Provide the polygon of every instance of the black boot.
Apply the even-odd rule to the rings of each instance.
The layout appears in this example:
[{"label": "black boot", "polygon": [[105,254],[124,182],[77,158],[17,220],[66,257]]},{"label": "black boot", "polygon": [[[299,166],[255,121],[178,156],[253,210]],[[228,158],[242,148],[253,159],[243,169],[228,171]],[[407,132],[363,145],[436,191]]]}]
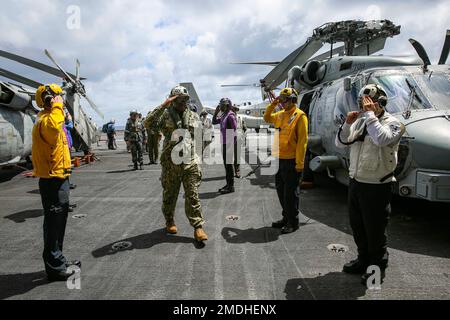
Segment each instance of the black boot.
[{"label": "black boot", "polygon": [[355,259],[344,265],[343,270],[343,272],[351,274],[361,274],[365,273],[369,265],[368,263],[364,263],[364,262],[358,259]]},{"label": "black boot", "polygon": [[140,170],[144,170],[144,164],[142,161],[140,164]]},{"label": "black boot", "polygon": [[227,187],[223,188],[219,191],[221,194],[225,194],[234,193],[235,191],[234,186],[225,186]]},{"label": "black boot", "polygon": [[295,223],[289,222],[284,226],[282,227],[281,232],[283,234],[287,234],[292,233],[299,229],[299,226],[297,222],[297,224]]},{"label": "black boot", "polygon": [[227,189],[228,187],[228,185],[225,186],[218,190],[219,193],[222,193],[222,191]]},{"label": "black boot", "polygon": [[[364,271],[363,275],[361,277],[361,284],[365,286],[367,286],[367,280],[374,274],[372,273],[368,273]],[[383,284],[385,277],[385,270],[383,269],[381,269],[380,280],[380,284]],[[369,286],[374,284],[370,284],[369,282]]]},{"label": "black boot", "polygon": [[138,170],[138,164],[136,163],[134,163],[134,170]]},{"label": "black boot", "polygon": [[70,271],[66,270],[56,273],[49,273],[47,274],[48,280],[52,282],[57,281],[67,281],[68,278],[75,274],[75,271]]},{"label": "black boot", "polygon": [[280,220],[272,223],[272,228],[275,228],[280,229],[284,227],[287,223],[287,219],[283,218]]}]

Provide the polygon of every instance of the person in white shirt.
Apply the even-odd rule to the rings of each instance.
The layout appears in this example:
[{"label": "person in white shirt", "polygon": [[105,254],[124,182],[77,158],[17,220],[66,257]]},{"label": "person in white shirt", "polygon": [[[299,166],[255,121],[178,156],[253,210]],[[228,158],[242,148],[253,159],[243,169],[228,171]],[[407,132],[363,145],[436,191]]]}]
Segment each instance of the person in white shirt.
[{"label": "person in white shirt", "polygon": [[237,119],[237,130],[238,138],[235,145],[235,154],[234,152],[235,157],[234,161],[235,177],[237,178],[241,178],[240,169],[241,146],[242,145],[246,146],[246,132],[248,128],[247,127],[245,121],[238,113],[240,109],[235,105],[233,107],[233,111],[236,115]]},{"label": "person in white shirt", "polygon": [[392,185],[395,180],[394,173],[397,166],[399,142],[405,130],[404,125],[386,111],[387,95],[384,89],[380,85],[369,84],[360,91],[359,98],[360,111],[349,112],[345,122],[336,136],[336,145],[341,148],[350,147],[349,190],[348,199],[350,223],[358,250],[358,258],[344,265],[343,272],[362,275],[362,282],[365,286],[371,274],[367,274],[367,268],[374,265],[379,267],[384,279],[384,272],[388,265],[388,259],[386,229],[390,212],[390,203],[392,196]]},{"label": "person in white shirt", "polygon": [[203,148],[202,150],[204,151],[208,145],[212,143],[212,141],[214,138],[214,129],[212,124],[212,120],[208,118],[208,113],[204,110],[200,115],[200,119],[202,124],[203,136]]}]

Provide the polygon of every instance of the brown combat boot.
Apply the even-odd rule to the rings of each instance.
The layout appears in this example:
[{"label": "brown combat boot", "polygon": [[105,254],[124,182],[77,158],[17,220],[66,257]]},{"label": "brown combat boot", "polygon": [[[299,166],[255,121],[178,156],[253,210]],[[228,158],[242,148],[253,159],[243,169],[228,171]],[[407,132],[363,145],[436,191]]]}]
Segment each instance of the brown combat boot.
[{"label": "brown combat boot", "polygon": [[166,222],[166,227],[167,233],[172,234],[177,234],[177,228],[174,221],[173,220]]},{"label": "brown combat boot", "polygon": [[201,226],[200,228],[196,228],[194,233],[194,237],[196,241],[200,242],[208,240],[208,236],[207,235]]}]

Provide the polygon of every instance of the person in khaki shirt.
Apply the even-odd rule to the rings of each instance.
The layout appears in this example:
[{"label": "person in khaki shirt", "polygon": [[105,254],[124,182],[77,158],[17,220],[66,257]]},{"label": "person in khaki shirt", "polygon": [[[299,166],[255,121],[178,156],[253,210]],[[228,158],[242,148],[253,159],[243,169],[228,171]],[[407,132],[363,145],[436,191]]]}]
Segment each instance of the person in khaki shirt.
[{"label": "person in khaki shirt", "polygon": [[43,258],[47,275],[50,281],[65,281],[76,272],[68,270],[72,266],[81,267],[81,261],[68,261],[63,254],[63,244],[69,208],[69,202],[70,188],[69,177],[71,173],[71,160],[68,141],[63,128],[65,121],[64,104],[61,95],[63,90],[58,85],[52,84],[38,87],[36,94],[36,104],[43,109],[38,115],[37,120],[32,131],[32,149],[33,175],[40,178],[39,187],[44,213],[44,222],[43,226],[44,242]]},{"label": "person in khaki shirt", "polygon": [[[271,227],[280,228],[282,233],[291,233],[295,231],[299,228],[299,222],[298,218],[299,210],[299,198],[308,137],[308,122],[306,114],[297,107],[298,95],[294,88],[286,88],[281,91],[280,96],[273,101],[267,108],[264,116],[264,120],[275,125],[276,132],[274,145],[271,154],[279,160],[279,168],[275,178],[276,187],[279,200],[283,210],[282,212],[283,218],[273,223]],[[278,112],[273,112],[280,103],[283,109]]]}]

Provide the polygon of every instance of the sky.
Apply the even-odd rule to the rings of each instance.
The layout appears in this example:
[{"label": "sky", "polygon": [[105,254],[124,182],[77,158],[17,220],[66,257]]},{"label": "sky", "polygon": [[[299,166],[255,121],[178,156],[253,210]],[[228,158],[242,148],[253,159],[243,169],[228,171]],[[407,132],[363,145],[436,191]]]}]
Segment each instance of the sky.
[{"label": "sky", "polygon": [[[66,71],[75,73],[75,58],[81,61],[81,71],[88,94],[105,115],[105,119],[100,118],[83,102],[84,109],[100,125],[114,118],[118,124],[124,125],[131,109],[136,108],[144,114],[163,102],[172,88],[181,82],[193,82],[204,105],[215,106],[222,97],[228,97],[237,104],[249,101],[256,103],[262,101],[259,88],[221,88],[220,84],[257,84],[272,68],[267,66],[250,66],[234,65],[229,63],[244,61],[280,61],[305,42],[315,28],[327,22],[355,19],[365,20],[388,19],[401,26],[401,35],[389,40],[381,54],[406,55],[415,55],[415,51],[407,40],[412,37],[423,43],[433,63],[438,60],[443,43],[446,29],[450,27],[450,1],[391,1],[261,0],[201,0],[196,1],[158,0],[145,1],[107,0],[90,1],[84,0],[20,0],[14,1],[0,0],[0,49],[24,56],[48,64],[52,64],[43,53],[47,48]],[[60,82],[60,79],[10,61],[0,58],[0,67],[20,74],[40,82]]]}]

